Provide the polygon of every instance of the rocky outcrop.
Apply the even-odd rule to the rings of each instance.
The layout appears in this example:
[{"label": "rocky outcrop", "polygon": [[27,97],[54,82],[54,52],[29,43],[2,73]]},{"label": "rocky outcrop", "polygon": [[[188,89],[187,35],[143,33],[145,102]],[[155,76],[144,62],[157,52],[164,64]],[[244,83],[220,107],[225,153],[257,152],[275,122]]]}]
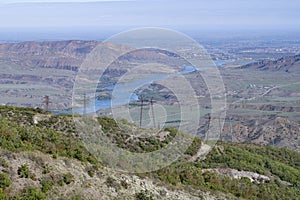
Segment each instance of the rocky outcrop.
[{"label": "rocky outcrop", "polygon": [[216,168],[214,169],[204,169],[201,171],[206,172],[212,172],[217,173],[221,175],[228,176],[235,179],[247,178],[252,182],[260,183],[265,182],[269,182],[271,179],[267,176],[252,172],[246,171],[239,171],[235,169],[225,168]]}]

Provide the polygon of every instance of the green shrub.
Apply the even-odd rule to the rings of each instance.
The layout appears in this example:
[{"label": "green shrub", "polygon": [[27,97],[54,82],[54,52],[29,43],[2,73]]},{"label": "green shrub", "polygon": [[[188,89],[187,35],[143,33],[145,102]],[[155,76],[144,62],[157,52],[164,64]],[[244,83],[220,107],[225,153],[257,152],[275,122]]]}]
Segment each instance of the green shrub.
[{"label": "green shrub", "polygon": [[0,187],[0,199],[3,200],[9,199],[8,193],[7,192],[3,190],[4,189]]},{"label": "green shrub", "polygon": [[192,143],[188,148],[185,153],[186,154],[192,156],[196,154],[201,147],[202,141],[198,138],[196,136]]},{"label": "green shrub", "polygon": [[143,190],[141,191],[140,192],[135,194],[135,196],[136,200],[153,200],[154,198],[152,193],[146,190],[146,191]]},{"label": "green shrub", "polygon": [[121,185],[124,189],[128,189],[130,185],[130,184],[125,181],[126,180],[121,180],[120,185],[121,183]]},{"label": "green shrub", "polygon": [[41,191],[45,193],[49,190],[51,190],[51,189],[55,184],[55,180],[54,182],[53,178],[49,177],[47,177],[43,178],[40,182],[40,183],[42,186],[41,190],[43,190]]},{"label": "green shrub", "polygon": [[0,157],[0,166],[1,166],[5,168],[9,168],[9,164],[8,163],[4,158]]},{"label": "green shrub", "polygon": [[86,166],[86,170],[90,177],[93,177],[98,170],[99,168],[99,166],[95,164],[87,167]]},{"label": "green shrub", "polygon": [[120,129],[117,123],[114,119],[107,117],[99,117],[98,120],[99,124],[102,126],[102,130],[105,132],[111,132],[113,133],[117,131],[120,131]]},{"label": "green shrub", "polygon": [[74,176],[69,172],[66,174],[64,174],[63,179],[64,183],[68,184],[66,185],[70,184],[75,181],[74,178]]},{"label": "green shrub", "polygon": [[20,198],[15,198],[13,199],[28,200],[45,200],[46,198],[46,194],[43,193],[40,189],[33,187],[28,187],[23,189],[20,196],[18,197]]},{"label": "green shrub", "polygon": [[43,192],[45,193],[53,188],[53,186],[63,186],[65,184],[72,184],[70,183],[74,182],[74,177],[71,173],[63,174],[55,174],[51,173],[46,176],[44,176],[40,181],[42,193]]},{"label": "green shrub", "polygon": [[4,188],[9,187],[12,183],[11,178],[10,180],[10,175],[5,173],[0,173],[0,188]]},{"label": "green shrub", "polygon": [[31,177],[30,168],[29,170],[29,165],[27,164],[22,164],[24,165],[20,165],[22,166],[18,168],[18,174],[20,178],[29,178]]},{"label": "green shrub", "polygon": [[51,168],[48,164],[47,162],[44,166],[43,164],[43,169],[42,173],[45,174],[46,174],[50,173],[51,169]]},{"label": "green shrub", "polygon": [[106,180],[106,182],[105,182],[107,186],[113,188],[117,191],[119,191],[121,188],[120,184],[113,178],[112,177],[108,177]]}]

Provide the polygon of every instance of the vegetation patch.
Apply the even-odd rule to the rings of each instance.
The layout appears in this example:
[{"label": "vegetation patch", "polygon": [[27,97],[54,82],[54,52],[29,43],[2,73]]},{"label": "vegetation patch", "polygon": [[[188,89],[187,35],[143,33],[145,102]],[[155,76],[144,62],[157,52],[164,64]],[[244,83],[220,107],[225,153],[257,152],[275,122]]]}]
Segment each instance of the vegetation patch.
[{"label": "vegetation patch", "polygon": [[25,164],[21,165],[18,169],[18,174],[20,178],[31,178],[32,176],[32,175],[30,171],[29,166],[28,164]]},{"label": "vegetation patch", "polygon": [[5,173],[0,173],[0,188],[3,189],[4,189],[8,187],[12,184],[12,182],[10,178],[10,175]]},{"label": "vegetation patch", "polygon": [[141,192],[135,194],[135,196],[136,200],[152,200],[154,199],[154,195],[150,192],[146,190],[144,190],[140,191]]}]

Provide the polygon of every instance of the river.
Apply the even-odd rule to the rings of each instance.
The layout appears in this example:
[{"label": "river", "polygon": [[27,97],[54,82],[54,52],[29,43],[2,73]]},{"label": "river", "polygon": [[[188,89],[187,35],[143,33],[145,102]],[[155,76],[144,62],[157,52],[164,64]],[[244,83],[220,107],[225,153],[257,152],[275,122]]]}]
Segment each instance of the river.
[{"label": "river", "polygon": [[[134,81],[123,83],[121,83],[104,88],[109,91],[113,98],[109,99],[98,99],[92,100],[95,98],[90,96],[91,102],[86,107],[86,113],[92,113],[99,110],[109,108],[113,106],[119,106],[128,104],[131,101],[138,101],[138,95],[134,92],[138,89],[144,86],[149,85],[156,81],[163,80],[168,78],[169,74],[148,74],[150,75],[145,75],[140,78],[134,80]],[[198,70],[194,66],[184,65],[184,69],[176,73],[181,74],[181,75],[191,73]],[[235,61],[233,60],[219,60],[215,61],[216,67],[220,67],[226,63]],[[60,114],[72,114],[72,109],[66,109],[68,110],[53,111],[53,113]],[[81,114],[84,112],[84,108],[75,108],[74,112]]]}]

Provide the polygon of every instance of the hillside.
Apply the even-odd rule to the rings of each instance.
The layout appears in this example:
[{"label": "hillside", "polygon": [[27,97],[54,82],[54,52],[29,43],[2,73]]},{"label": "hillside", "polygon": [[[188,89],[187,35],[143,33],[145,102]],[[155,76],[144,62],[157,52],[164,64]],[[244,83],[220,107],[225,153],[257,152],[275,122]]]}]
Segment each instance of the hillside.
[{"label": "hillside", "polygon": [[[111,44],[95,41],[73,40],[67,41],[60,41],[38,42],[7,43],[0,44],[0,60],[9,63],[25,67],[36,68],[48,68],[77,71],[87,55],[93,51],[98,46],[103,46],[105,49],[105,53],[108,57],[114,55],[123,48],[130,50],[130,47],[122,47],[116,44]],[[160,63],[170,63],[170,58],[175,58],[179,56],[164,50],[152,49],[134,51],[130,54],[121,55],[120,61],[124,63],[138,61],[146,63],[154,60]]]},{"label": "hillside", "polygon": [[284,57],[274,61],[269,60],[265,60],[258,62],[252,63],[238,67],[243,69],[247,68],[250,68],[263,71],[274,71],[289,72],[291,73],[296,72],[300,72],[300,55],[296,55],[294,56]]},{"label": "hillside", "polygon": [[[300,154],[283,148],[266,147],[250,144],[240,144],[219,142],[206,157],[191,159],[204,143],[199,139],[195,138],[193,143],[182,158],[166,168],[144,174],[129,174],[115,171],[104,163],[99,161],[86,150],[77,136],[78,132],[73,123],[72,116],[64,115],[53,115],[38,109],[7,107],[1,106],[0,111],[0,142],[1,146],[0,153],[1,157],[0,176],[0,199],[55,199],[59,198],[66,199],[234,199],[238,198],[245,199],[297,199],[300,195]],[[137,137],[133,140],[129,140],[125,143],[124,137],[128,137],[128,130],[122,129],[111,119],[104,116],[98,119],[104,134],[109,136],[116,145],[134,152],[146,152],[155,150],[171,142],[175,134],[182,134],[171,128],[165,129],[166,136],[163,140],[159,134],[146,137]],[[133,124],[123,121],[125,127],[137,130],[140,133],[152,131],[144,129],[136,128]]]},{"label": "hillside", "polygon": [[[122,52],[127,51],[131,51],[130,53],[123,55],[114,62],[104,73],[105,84],[113,84],[115,77],[126,73],[129,69],[144,63],[157,63],[169,65],[174,68],[178,68],[182,62],[178,56],[163,50],[151,49],[147,49],[135,50],[131,48],[118,45],[93,41],[71,40],[69,41],[29,42],[13,43],[6,43],[0,44],[0,95],[4,97],[0,99],[0,104],[15,106],[32,107],[43,107],[42,101],[45,95],[51,96],[51,109],[63,109],[71,107],[72,90],[74,85],[74,81],[79,69],[89,53],[91,53],[96,47],[101,48],[101,56],[106,59],[114,58]],[[104,70],[96,67],[91,72],[87,72],[88,75],[94,75],[101,76]],[[86,69],[81,69],[81,71],[89,71]]]},{"label": "hillside", "polygon": [[91,41],[58,41],[56,42],[32,42],[12,43],[8,43],[0,44],[0,59],[9,62],[14,63],[21,66],[62,69],[68,70],[77,71],[82,62],[87,54],[91,52],[101,42]]}]

